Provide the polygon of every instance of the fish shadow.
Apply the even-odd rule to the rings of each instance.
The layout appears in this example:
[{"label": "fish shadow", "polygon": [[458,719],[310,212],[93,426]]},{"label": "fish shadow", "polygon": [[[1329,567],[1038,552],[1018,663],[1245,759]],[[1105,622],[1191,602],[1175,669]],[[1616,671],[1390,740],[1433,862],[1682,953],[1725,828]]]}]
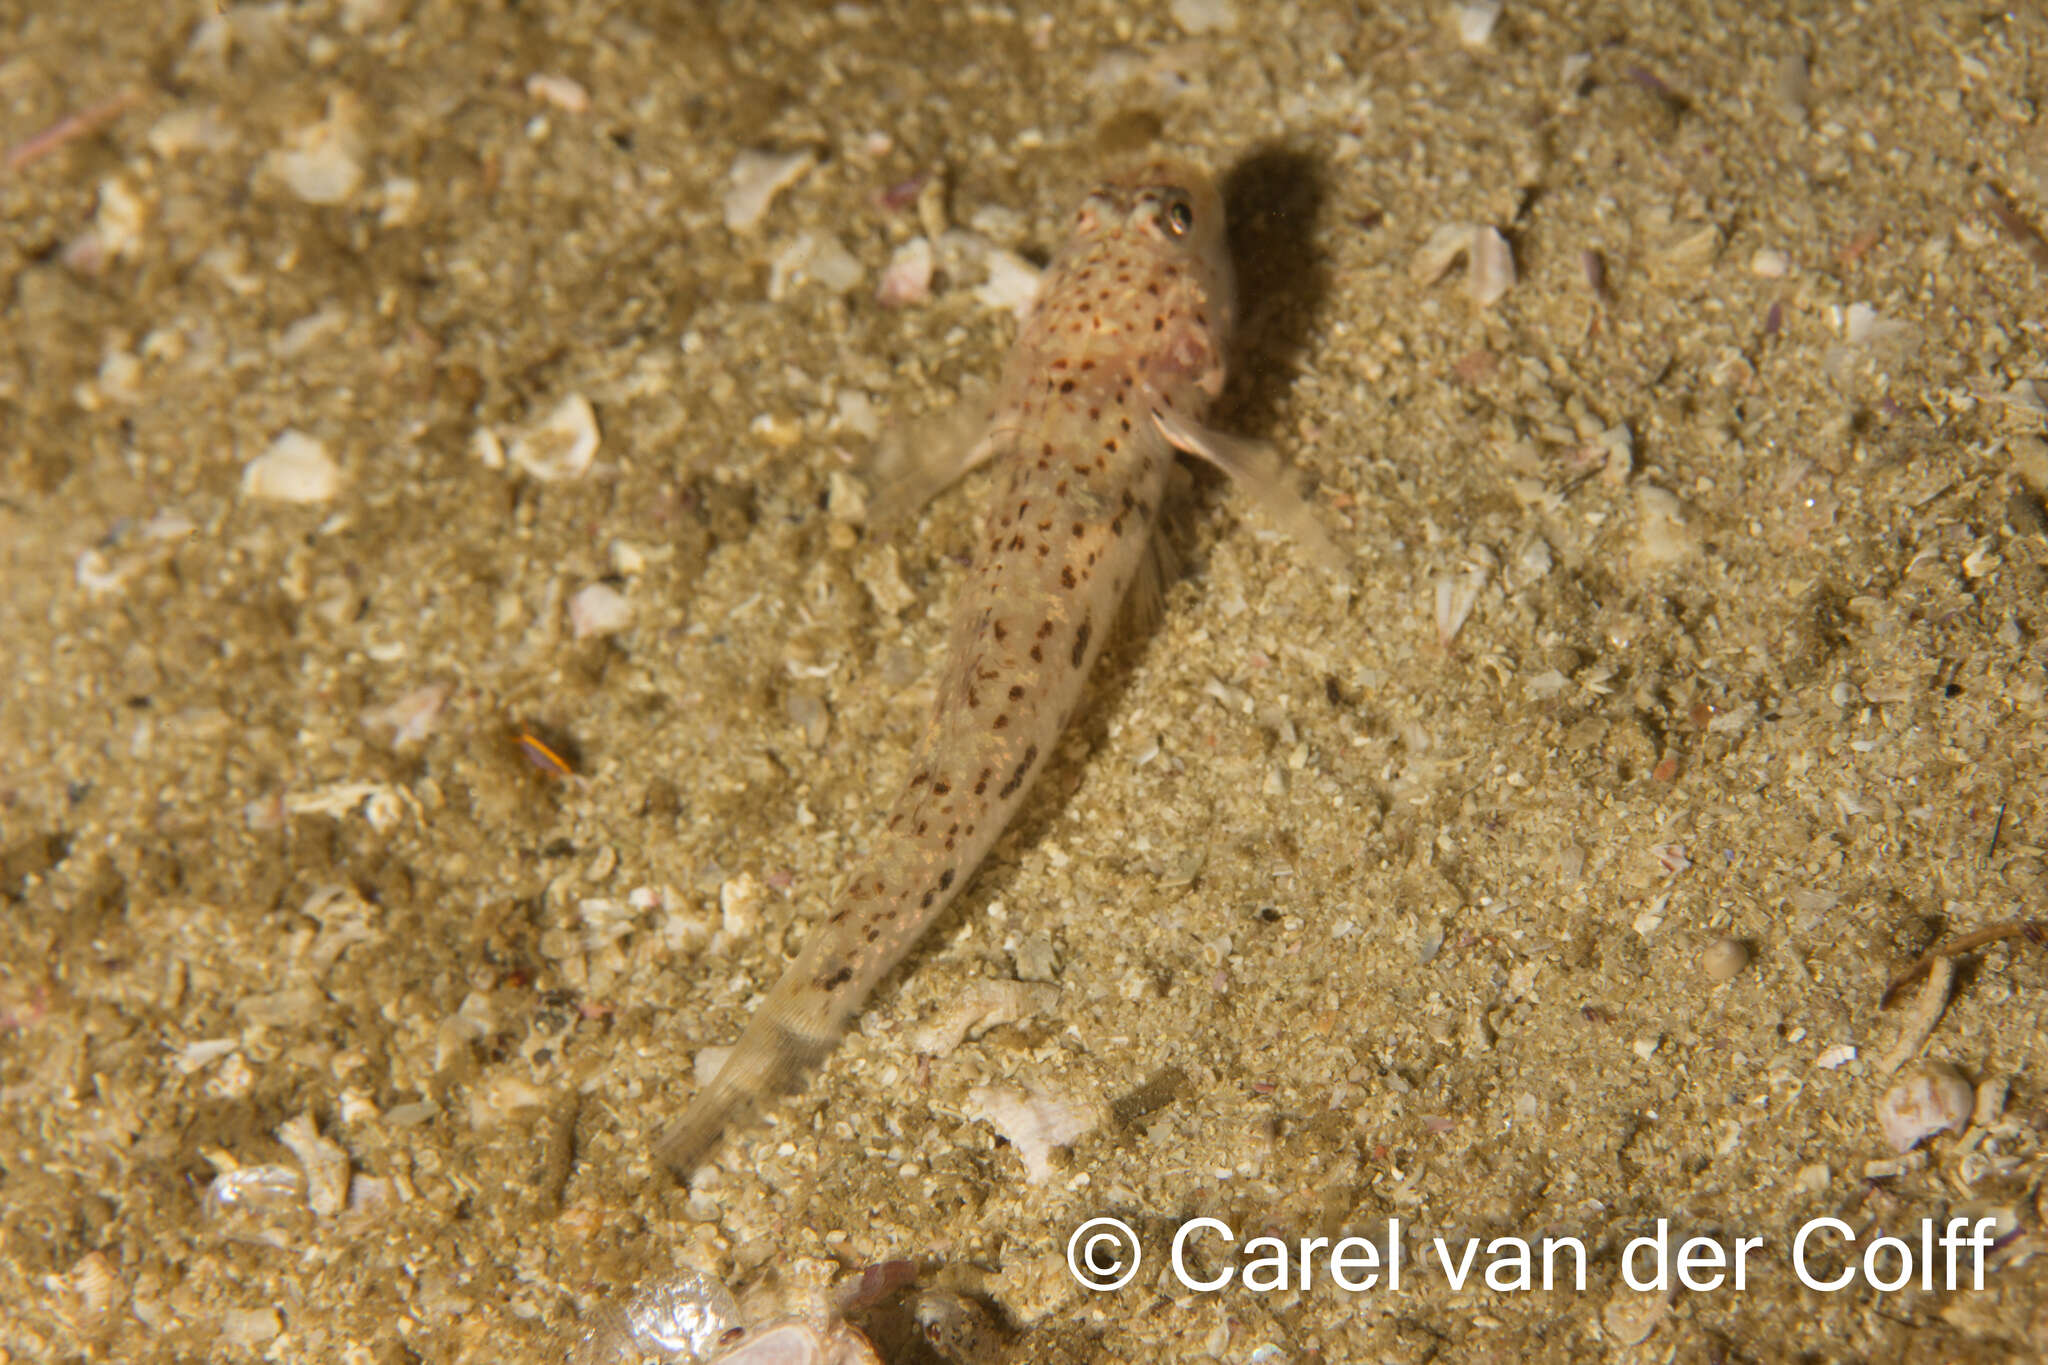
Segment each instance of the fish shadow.
[{"label": "fish shadow", "polygon": [[[1276,144],[1256,149],[1225,173],[1221,187],[1227,223],[1227,244],[1236,282],[1237,318],[1230,349],[1227,386],[1206,421],[1225,432],[1271,442],[1315,334],[1317,321],[1332,293],[1332,272],[1317,242],[1317,226],[1331,197],[1325,161],[1300,148]],[[1192,492],[1180,500],[1195,515],[1170,521],[1162,529],[1181,578],[1202,576],[1207,562],[1189,528],[1233,495],[1228,477],[1202,460],[1186,459],[1181,464],[1192,475]]]},{"label": "fish shadow", "polygon": [[1229,383],[1212,416],[1217,425],[1241,434],[1269,438],[1313,338],[1316,320],[1332,291],[1331,271],[1316,239],[1316,227],[1330,196],[1324,161],[1301,149],[1275,145],[1255,150],[1226,173],[1222,186],[1230,253],[1237,283],[1238,315]]}]

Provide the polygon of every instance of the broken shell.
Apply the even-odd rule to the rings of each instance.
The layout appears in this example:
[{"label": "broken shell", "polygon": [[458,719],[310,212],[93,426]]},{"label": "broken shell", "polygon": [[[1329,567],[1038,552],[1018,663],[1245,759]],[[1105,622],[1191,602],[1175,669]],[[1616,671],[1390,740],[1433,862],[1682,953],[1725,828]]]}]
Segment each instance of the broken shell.
[{"label": "broken shell", "polygon": [[795,152],[777,153],[749,150],[739,153],[729,172],[729,186],[723,200],[723,216],[727,229],[744,232],[758,225],[777,195],[804,175],[817,161],[816,151],[807,148]]},{"label": "broken shell", "polygon": [[305,1173],[308,1205],[316,1216],[333,1217],[346,1206],[350,1175],[348,1155],[339,1145],[321,1136],[310,1114],[303,1114],[287,1121],[276,1130],[276,1137],[298,1158]]},{"label": "broken shell", "polygon": [[1056,985],[1015,981],[990,980],[978,982],[953,1000],[938,1017],[912,1031],[908,1040],[914,1052],[940,1058],[954,1052],[966,1039],[980,1037],[992,1029],[1051,1010],[1058,1002],[1060,991]]},{"label": "broken shell", "polygon": [[686,1269],[642,1285],[625,1300],[608,1302],[596,1310],[571,1360],[592,1364],[638,1360],[650,1355],[663,1359],[700,1360],[717,1347],[724,1337],[742,1323],[734,1297],[723,1283],[698,1271]]},{"label": "broken shell", "polygon": [[266,452],[253,460],[244,468],[242,487],[244,495],[262,500],[305,504],[321,502],[333,497],[340,485],[340,471],[320,441],[295,430],[287,430],[276,438]]},{"label": "broken shell", "polygon": [[1928,1138],[1946,1131],[1960,1131],[1967,1126],[1975,1104],[1975,1090],[1955,1067],[1944,1061],[1929,1061],[1909,1069],[1877,1100],[1876,1115],[1883,1134],[1894,1151],[1904,1153]]},{"label": "broken shell", "polygon": [[1467,284],[1468,295],[1481,307],[1488,307],[1500,300],[1517,282],[1517,274],[1512,252],[1506,240],[1499,231],[1491,227],[1481,227],[1471,239]]},{"label": "broken shell", "polygon": [[1100,1116],[1094,1107],[1072,1096],[1040,1085],[1025,1090],[1009,1086],[978,1086],[966,1096],[968,1113],[987,1122],[1014,1145],[1025,1166],[1027,1181],[1040,1184],[1052,1175],[1051,1151],[1068,1146],[1098,1126]]},{"label": "broken shell", "polygon": [[1476,229],[1471,223],[1454,223],[1440,226],[1416,253],[1410,264],[1410,279],[1418,285],[1426,286],[1440,279],[1468,248]]},{"label": "broken shell", "polygon": [[55,1291],[55,1307],[59,1315],[73,1331],[86,1336],[98,1335],[112,1325],[113,1310],[122,1302],[126,1292],[113,1262],[103,1251],[87,1252],[64,1277],[50,1277],[47,1281]]},{"label": "broken shell", "polygon": [[863,1334],[841,1322],[822,1330],[804,1321],[783,1321],[766,1326],[726,1352],[711,1358],[710,1365],[881,1365],[881,1360]]},{"label": "broken shell", "polygon": [[1482,308],[1497,302],[1518,281],[1512,250],[1498,229],[1466,223],[1453,223],[1440,226],[1416,253],[1409,264],[1410,279],[1419,286],[1431,285],[1445,274],[1461,255],[1467,262],[1466,292]]},{"label": "broken shell", "polygon": [[223,1172],[208,1184],[202,1204],[205,1215],[212,1218],[225,1218],[235,1214],[252,1212],[275,1216],[294,1211],[299,1207],[304,1180],[301,1173],[281,1164],[272,1164],[239,1168]]},{"label": "broken shell", "polygon": [[588,472],[600,439],[593,409],[583,394],[571,394],[534,428],[514,438],[508,452],[511,462],[541,481],[563,481],[578,478]]},{"label": "broken shell", "polygon": [[388,744],[395,751],[425,738],[431,731],[442,707],[454,689],[447,683],[434,683],[416,689],[386,706],[365,711],[362,717],[365,727],[373,733],[388,733]]}]

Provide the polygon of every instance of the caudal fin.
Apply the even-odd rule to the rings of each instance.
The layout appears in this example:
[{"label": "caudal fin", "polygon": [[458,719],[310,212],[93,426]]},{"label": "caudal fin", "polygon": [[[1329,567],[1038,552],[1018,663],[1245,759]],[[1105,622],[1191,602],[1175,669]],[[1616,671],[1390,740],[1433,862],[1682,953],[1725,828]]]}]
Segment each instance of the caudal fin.
[{"label": "caudal fin", "polygon": [[662,1133],[652,1148],[656,1161],[684,1181],[727,1131],[753,1118],[765,1104],[795,1088],[806,1073],[832,1049],[831,1033],[815,1037],[787,1026],[766,1007],[758,1012],[712,1080],[693,1098],[682,1117]]}]

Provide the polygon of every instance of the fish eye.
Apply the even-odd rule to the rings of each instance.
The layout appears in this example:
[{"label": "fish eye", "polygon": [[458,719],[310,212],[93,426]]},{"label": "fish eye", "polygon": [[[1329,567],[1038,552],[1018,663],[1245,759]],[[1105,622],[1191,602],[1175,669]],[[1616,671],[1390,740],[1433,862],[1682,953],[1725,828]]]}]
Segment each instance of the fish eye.
[{"label": "fish eye", "polygon": [[1194,221],[1193,209],[1185,198],[1175,197],[1168,203],[1163,217],[1168,231],[1174,236],[1179,237],[1184,236],[1192,229]]}]

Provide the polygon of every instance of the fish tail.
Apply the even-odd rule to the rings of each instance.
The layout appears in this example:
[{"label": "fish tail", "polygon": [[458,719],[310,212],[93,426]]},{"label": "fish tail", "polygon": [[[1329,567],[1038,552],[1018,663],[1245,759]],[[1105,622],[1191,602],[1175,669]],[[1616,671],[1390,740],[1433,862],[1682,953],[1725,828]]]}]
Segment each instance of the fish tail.
[{"label": "fish tail", "polygon": [[682,1180],[701,1162],[727,1131],[747,1121],[769,1102],[792,1090],[834,1047],[848,1009],[821,1010],[803,989],[807,955],[792,966],[758,1009],[712,1080],[693,1097],[681,1118],[661,1133],[652,1148],[656,1161]]}]

